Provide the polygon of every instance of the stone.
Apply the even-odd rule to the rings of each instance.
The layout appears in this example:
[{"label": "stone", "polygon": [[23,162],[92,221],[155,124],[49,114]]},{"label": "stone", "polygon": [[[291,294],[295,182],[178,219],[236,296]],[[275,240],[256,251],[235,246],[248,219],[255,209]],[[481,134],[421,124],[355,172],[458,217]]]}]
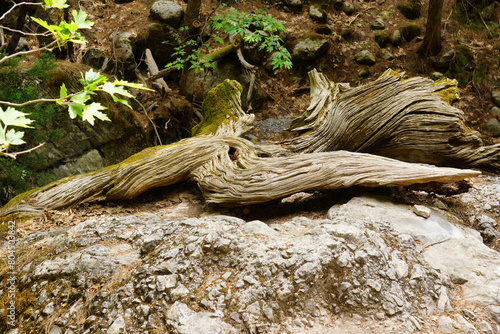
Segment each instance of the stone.
[{"label": "stone", "polygon": [[170,293],[173,300],[177,300],[182,298],[188,295],[190,291],[183,285],[181,284],[179,284],[176,288],[171,291],[171,293]]},{"label": "stone", "polygon": [[385,50],[383,50],[382,53],[382,58],[388,60],[388,61],[392,61],[394,58],[394,56],[392,52]]},{"label": "stone", "polygon": [[439,330],[445,333],[452,333],[454,329],[453,328],[453,323],[452,319],[446,316],[440,316],[437,320]]},{"label": "stone", "polygon": [[489,334],[494,334],[493,328],[491,327],[489,323],[484,320],[482,320],[479,324],[479,328],[482,333]]},{"label": "stone", "polygon": [[389,45],[390,43],[390,39],[387,33],[385,32],[378,32],[375,36],[374,38],[378,45],[382,48],[383,48]]},{"label": "stone", "polygon": [[420,27],[415,24],[409,24],[411,25],[407,25],[401,28],[401,36],[408,42],[410,42],[422,33],[421,32]]},{"label": "stone", "polygon": [[153,3],[150,10],[150,17],[155,20],[158,20],[162,22],[170,25],[177,28],[180,24],[184,13],[184,9],[180,5],[175,2],[171,1],[165,1],[161,0]]},{"label": "stone", "polygon": [[496,117],[498,117],[500,114],[500,107],[498,107],[494,106],[491,110],[492,115]]},{"label": "stone", "polygon": [[162,292],[175,287],[177,283],[177,276],[175,275],[161,275],[156,277],[157,285],[156,287],[157,291]]},{"label": "stone", "polygon": [[448,312],[448,313],[453,311],[453,309],[451,306],[447,292],[446,287],[442,286],[440,290],[439,299],[438,297],[437,306],[437,310],[440,312]]},{"label": "stone", "polygon": [[[227,79],[236,80],[242,85],[243,89],[241,94],[242,106],[244,110],[248,110],[250,105],[255,112],[263,103],[263,96],[258,89],[254,86],[251,96],[251,101],[247,101],[248,90],[250,86],[249,76],[244,73],[241,64],[237,59],[231,57],[227,57],[218,61],[216,69],[209,71],[204,71],[202,75],[196,76],[196,81],[203,89],[203,97],[205,98],[208,92]],[[271,59],[269,58],[265,65],[271,65]]]},{"label": "stone", "polygon": [[376,20],[372,22],[370,26],[372,30],[383,30],[385,29],[385,25],[384,21],[380,18],[377,18]]},{"label": "stone", "polygon": [[492,93],[491,92],[493,101],[499,108],[500,106],[500,88],[493,88]]},{"label": "stone", "polygon": [[63,333],[61,328],[59,326],[56,325],[52,326],[52,327],[49,333],[50,334],[61,334]]},{"label": "stone", "polygon": [[402,36],[400,30],[396,30],[391,34],[390,39],[390,41],[392,45],[396,47],[400,45],[402,41]]},{"label": "stone", "polygon": [[490,305],[486,307],[487,310],[490,314],[492,318],[496,323],[500,324],[500,307],[497,303],[497,305]]},{"label": "stone", "polygon": [[461,315],[455,315],[456,323],[457,327],[462,330],[460,331],[463,333],[473,334],[478,333],[474,326],[470,323]]},{"label": "stone", "polygon": [[411,19],[416,19],[420,17],[421,15],[421,2],[418,0],[404,0],[404,2],[398,5],[398,9],[406,18]]},{"label": "stone", "polygon": [[118,316],[113,322],[106,332],[106,334],[117,334],[124,333],[126,328],[126,326],[124,318],[122,316]]},{"label": "stone", "polygon": [[167,320],[167,324],[175,333],[184,334],[214,333],[237,334],[238,332],[235,328],[223,321],[219,314],[204,312],[196,312],[190,309],[185,303],[175,302],[167,311],[165,315]]},{"label": "stone", "polygon": [[425,249],[423,255],[425,260],[435,268],[449,275],[459,277],[468,281],[461,284],[464,298],[484,305],[500,303],[500,257],[498,252],[485,246],[481,241],[474,238],[458,238],[447,240],[441,243],[430,246]]},{"label": "stone", "polygon": [[347,216],[356,219],[370,219],[387,222],[389,225],[400,233],[410,235],[416,240],[422,243],[423,248],[424,247],[450,239],[459,239],[469,237],[475,238],[479,243],[481,240],[479,235],[476,231],[469,229],[463,229],[456,226],[447,221],[444,217],[437,213],[433,214],[427,219],[417,216],[404,205],[394,203],[390,198],[379,196],[363,196],[353,198],[347,203],[338,207],[332,207],[327,214],[330,219],[336,216]]},{"label": "stone", "polygon": [[481,18],[485,20],[491,20],[495,12],[495,4],[494,2],[490,4],[481,9],[480,14]]},{"label": "stone", "polygon": [[326,53],[328,46],[328,39],[318,34],[308,34],[301,38],[297,44],[294,47],[292,51],[292,58],[296,61],[307,61],[316,59]]},{"label": "stone", "polygon": [[154,235],[149,235],[143,238],[143,242],[141,248],[141,254],[146,254],[152,251],[163,239],[163,235],[159,234],[152,234]]},{"label": "stone", "polygon": [[160,69],[164,67],[169,63],[175,60],[175,56],[171,56],[175,53],[175,49],[181,42],[180,33],[170,25],[163,23],[151,23],[143,34],[138,35],[136,43],[136,54],[143,54],[147,48],[151,50],[153,56],[157,64]]},{"label": "stone", "polygon": [[466,318],[472,320],[470,321],[475,321],[477,319],[477,315],[473,312],[467,309],[462,309],[462,312]]},{"label": "stone", "polygon": [[439,72],[433,72],[431,75],[431,79],[435,81],[437,81],[443,79],[445,77],[443,73]]},{"label": "stone", "polygon": [[342,10],[346,15],[350,16],[355,12],[355,8],[353,4],[347,1],[344,1],[342,4]]},{"label": "stone", "polygon": [[277,236],[279,233],[272,229],[266,224],[261,221],[256,220],[248,222],[244,225],[243,230],[248,233],[255,234],[259,234],[264,235],[269,237],[273,236]]},{"label": "stone", "polygon": [[352,29],[349,27],[342,27],[340,30],[340,35],[343,37],[341,38],[347,39],[352,36],[351,35]]},{"label": "stone", "polygon": [[358,64],[362,65],[366,65],[370,66],[375,64],[376,62],[375,56],[369,51],[367,50],[363,50],[354,55],[354,61]]},{"label": "stone", "polygon": [[490,119],[485,126],[488,131],[491,132],[494,137],[500,137],[500,121],[496,118],[492,118],[494,119]]},{"label": "stone", "polygon": [[79,157],[76,161],[64,164],[55,169],[53,169],[53,173],[57,178],[61,178],[69,176],[81,174],[97,170],[104,167],[104,160],[97,149],[93,149]]},{"label": "stone", "polygon": [[493,242],[494,241],[499,238],[500,238],[500,232],[498,232],[495,228],[491,227],[487,227],[480,232],[484,242],[487,243]]},{"label": "stone", "polygon": [[16,53],[18,52],[25,51],[29,50],[29,44],[25,38],[21,37],[18,42],[18,43],[14,52]]},{"label": "stone", "polygon": [[309,8],[309,15],[313,21],[320,23],[326,23],[327,21],[327,16],[326,12],[322,9],[320,5],[316,4],[312,4]]},{"label": "stone", "polygon": [[276,8],[283,11],[297,14],[301,12],[302,10],[303,5],[303,1],[301,0],[281,0],[276,3]]},{"label": "stone", "polygon": [[52,302],[48,303],[45,307],[42,312],[43,314],[48,315],[52,314],[54,311],[54,304],[55,303]]},{"label": "stone", "polygon": [[124,76],[126,78],[133,73],[133,71],[137,68],[137,64],[133,50],[136,38],[135,35],[129,32],[113,32],[109,37],[113,44],[113,47],[121,51],[121,57],[118,52],[118,55],[121,66],[116,67],[119,69],[123,68]]},{"label": "stone", "polygon": [[361,78],[365,78],[369,77],[370,73],[369,69],[365,66],[363,66],[363,68],[358,72],[358,76]]},{"label": "stone", "polygon": [[319,34],[325,35],[329,35],[332,33],[332,29],[330,25],[326,24],[319,24],[315,26],[314,31]]},{"label": "stone", "polygon": [[428,218],[429,218],[431,214],[431,210],[428,208],[424,206],[420,205],[414,205],[413,207],[413,211],[416,215],[427,219]]}]

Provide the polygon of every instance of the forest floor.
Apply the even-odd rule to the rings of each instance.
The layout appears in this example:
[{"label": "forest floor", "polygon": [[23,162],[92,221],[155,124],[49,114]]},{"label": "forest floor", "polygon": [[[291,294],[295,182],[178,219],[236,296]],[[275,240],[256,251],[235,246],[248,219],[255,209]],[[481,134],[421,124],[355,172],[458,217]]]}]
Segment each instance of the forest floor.
[{"label": "forest floor", "polygon": [[[493,22],[482,22],[477,19],[470,19],[457,8],[454,1],[445,1],[442,16],[442,31],[443,49],[438,57],[429,59],[419,57],[416,52],[422,40],[426,22],[428,1],[422,1],[422,17],[409,21],[397,8],[398,0],[355,3],[356,10],[352,16],[348,16],[342,12],[334,10],[332,5],[328,11],[328,23],[332,28],[332,34],[327,36],[332,40],[327,55],[323,56],[317,67],[333,82],[349,83],[354,87],[373,80],[389,68],[406,73],[405,77],[418,76],[430,77],[435,70],[433,63],[442,55],[458,44],[466,45],[471,49],[475,57],[476,66],[468,83],[460,85],[460,100],[453,105],[464,111],[468,126],[484,134],[484,139],[487,144],[499,143],[500,139],[491,137],[484,127],[487,121],[492,118],[491,109],[493,105],[491,94],[492,88],[500,84],[500,6],[496,6]],[[118,4],[113,1],[98,2],[90,1],[81,2],[81,6],[89,15],[89,20],[96,22],[93,29],[84,33],[89,42],[77,53],[81,58],[86,50],[93,47],[106,50],[114,50],[109,35],[119,27],[123,27],[134,35],[138,35],[150,25],[149,9],[155,0],[136,0],[130,3]],[[256,113],[256,119],[279,118],[293,118],[302,114],[309,102],[307,74],[298,71],[280,70],[271,73],[261,70],[257,84],[265,98],[264,104]],[[290,49],[298,38],[314,31],[315,24],[308,15],[308,5],[303,6],[303,11],[299,14],[282,12],[259,1],[233,1],[232,8],[242,12],[251,12],[255,10],[263,10],[283,22],[289,34],[285,45]],[[417,24],[423,33],[411,42],[404,41],[399,47],[390,46],[384,49],[393,53],[394,60],[386,60],[381,57],[382,50],[373,38],[375,32],[370,29],[370,25],[376,18],[381,18],[386,26],[385,32],[391,33],[409,24]],[[377,63],[369,68],[370,76],[361,79],[358,74],[362,67],[353,61],[353,55],[363,49],[368,49],[377,57]],[[202,1],[202,15],[206,19],[229,8],[218,9],[220,1]],[[352,31],[351,37],[346,41],[339,35],[342,27],[350,27]],[[168,82],[175,89],[176,82]]]}]

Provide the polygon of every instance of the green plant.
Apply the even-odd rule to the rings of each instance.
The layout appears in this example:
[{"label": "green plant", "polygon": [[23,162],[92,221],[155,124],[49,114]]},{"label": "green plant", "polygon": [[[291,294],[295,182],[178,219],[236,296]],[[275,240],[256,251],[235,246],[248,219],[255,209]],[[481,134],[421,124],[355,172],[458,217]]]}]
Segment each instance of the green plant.
[{"label": "green plant", "polygon": [[[263,11],[256,11],[252,14],[232,9],[223,14],[216,15],[212,20],[212,28],[216,31],[220,31],[234,38],[242,38],[244,42],[259,45],[259,50],[264,50],[268,53],[272,53],[272,63],[273,69],[283,68],[288,69],[292,68],[291,56],[289,52],[283,45],[283,41],[279,34],[286,31],[283,23],[268,15]],[[173,55],[177,57],[174,61],[166,65],[167,68],[173,66],[181,70],[187,62],[192,65],[188,68],[197,71],[215,67],[214,66],[211,54],[204,54],[200,48],[195,48],[192,53],[185,52],[198,44],[195,40],[190,39],[177,46]],[[213,40],[223,45],[225,44],[223,39],[217,34],[212,35]],[[202,49],[209,51],[209,43],[202,44]],[[181,27],[181,31],[187,29],[187,27]]]},{"label": "green plant", "polygon": [[[117,80],[111,82],[104,76],[91,70],[82,75],[80,82],[83,86],[82,91],[70,95],[63,84],[60,89],[60,97],[56,99],[45,98],[37,99],[29,99],[25,101],[13,102],[10,96],[5,100],[0,100],[0,105],[7,105],[6,109],[0,108],[0,155],[16,159],[17,155],[31,151],[32,149],[23,152],[9,153],[9,147],[13,145],[21,145],[26,142],[22,139],[25,133],[12,127],[30,128],[33,121],[25,117],[29,115],[16,109],[31,104],[45,102],[50,102],[69,107],[69,113],[72,118],[79,116],[93,125],[95,119],[110,120],[102,111],[107,108],[96,102],[91,102],[91,96],[97,91],[102,91],[111,95],[114,101],[130,106],[127,100],[119,97],[133,97],[124,87],[147,89],[141,85]],[[37,23],[48,30],[55,40],[48,45],[34,50],[20,52],[0,57],[0,67],[17,65],[15,58],[31,53],[43,51],[51,51],[56,47],[60,48],[69,42],[80,44],[87,42],[78,30],[91,28],[94,23],[86,20],[87,16],[86,12],[73,10],[72,14],[73,20],[69,22],[63,21],[56,25],[52,25],[41,19],[31,18]],[[54,8],[63,9],[68,7],[65,0],[44,0],[44,4],[30,4],[34,5],[41,5],[45,8]],[[40,62],[30,69],[32,75],[36,76],[46,72],[47,61],[42,57]],[[16,3],[2,16],[0,20],[17,7],[26,3]]]},{"label": "green plant", "polygon": [[257,10],[252,14],[242,12],[232,9],[225,13],[217,15],[213,20],[212,27],[216,30],[221,30],[229,35],[238,35],[242,36],[244,41],[250,43],[259,43],[259,50],[264,50],[269,53],[273,52],[272,64],[274,69],[280,68],[291,69],[292,65],[291,56],[287,49],[283,45],[283,41],[279,34],[281,32],[287,32],[283,23],[270,16],[264,11]]}]

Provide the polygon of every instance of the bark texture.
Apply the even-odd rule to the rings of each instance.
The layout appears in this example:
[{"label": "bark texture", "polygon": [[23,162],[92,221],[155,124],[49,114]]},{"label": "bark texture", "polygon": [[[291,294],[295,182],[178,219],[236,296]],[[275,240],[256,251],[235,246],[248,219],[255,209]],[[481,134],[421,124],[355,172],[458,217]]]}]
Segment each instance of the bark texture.
[{"label": "bark texture", "polygon": [[426,29],[423,41],[421,45],[418,50],[418,53],[423,56],[435,56],[439,54],[442,48],[441,37],[441,30],[442,8],[445,0],[429,0],[428,16],[426,25]]},{"label": "bark texture", "polygon": [[293,152],[320,152],[342,150],[371,153],[410,162],[420,162],[443,166],[478,168],[496,173],[500,172],[500,145],[484,146],[479,133],[468,129],[464,122],[464,116],[462,111],[448,104],[458,97],[455,80],[445,79],[437,82],[421,77],[415,77],[404,80],[401,75],[389,70],[376,80],[360,87],[350,88],[348,84],[333,83],[315,70],[309,73],[311,84],[311,103],[306,113],[292,123],[292,130],[304,135],[282,143]]},{"label": "bark texture", "polygon": [[[311,107],[308,114],[298,122],[311,123],[302,127],[304,131],[309,128],[310,133],[286,144],[270,143],[254,143],[239,137],[251,127],[254,117],[243,112],[240,99],[241,85],[234,81],[227,80],[212,90],[202,106],[205,116],[216,113],[209,123],[200,127],[198,135],[170,145],[149,148],[118,164],[93,172],[63,179],[21,195],[15,198],[0,210],[0,217],[42,214],[44,210],[65,208],[74,204],[86,201],[131,199],[149,189],[169,185],[185,180],[197,182],[208,203],[239,205],[263,202],[290,195],[300,191],[343,188],[358,185],[370,187],[387,186],[403,186],[417,183],[440,182],[452,182],[480,174],[480,172],[468,169],[443,168],[422,164],[409,163],[370,154],[344,151],[322,152],[350,144],[355,149],[377,146],[390,141],[376,138],[378,133],[403,134],[393,125],[384,118],[396,119],[407,117],[398,113],[402,105],[407,109],[423,100],[425,105],[431,105],[436,100],[426,95],[435,95],[426,80],[424,88],[420,87],[422,79],[409,79],[407,84],[414,88],[405,96],[405,91],[408,87],[391,88],[394,82],[401,81],[399,77],[387,75],[373,83],[356,89],[348,89],[346,85],[333,84],[317,73],[311,75],[312,82]],[[437,117],[444,128],[456,129],[458,125],[448,124],[445,120],[456,122],[456,118],[445,115],[443,120],[437,111],[431,108],[430,118]],[[329,117],[340,106],[350,117],[337,119]],[[427,147],[426,138],[421,136],[418,143]],[[380,126],[373,128],[370,119],[378,120]],[[362,111],[373,110],[363,117]],[[415,90],[420,91],[419,97],[414,97]],[[376,102],[380,93],[383,102]],[[397,94],[397,99],[391,100],[392,94]],[[436,129],[433,124],[428,130],[432,131]],[[402,143],[403,139],[397,139],[395,143]],[[219,100],[217,105],[210,101]]]}]

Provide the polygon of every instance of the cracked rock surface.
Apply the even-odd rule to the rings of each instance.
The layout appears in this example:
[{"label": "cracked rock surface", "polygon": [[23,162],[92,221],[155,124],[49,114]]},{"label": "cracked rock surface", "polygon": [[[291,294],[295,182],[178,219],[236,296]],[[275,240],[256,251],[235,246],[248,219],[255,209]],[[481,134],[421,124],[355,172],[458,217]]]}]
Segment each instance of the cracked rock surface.
[{"label": "cracked rock surface", "polygon": [[[20,269],[17,276],[20,299],[18,332],[83,333],[261,333],[395,333],[468,332],[497,333],[499,328],[500,278],[500,255],[483,244],[479,232],[452,224],[441,214],[432,209],[428,218],[417,215],[411,206],[396,204],[383,197],[364,196],[353,198],[345,204],[333,206],[324,218],[313,219],[299,216],[272,224],[225,215],[186,217],[174,212],[148,213],[86,220],[68,228],[30,234],[18,241]],[[6,292],[4,279],[0,297],[5,297]]]}]

